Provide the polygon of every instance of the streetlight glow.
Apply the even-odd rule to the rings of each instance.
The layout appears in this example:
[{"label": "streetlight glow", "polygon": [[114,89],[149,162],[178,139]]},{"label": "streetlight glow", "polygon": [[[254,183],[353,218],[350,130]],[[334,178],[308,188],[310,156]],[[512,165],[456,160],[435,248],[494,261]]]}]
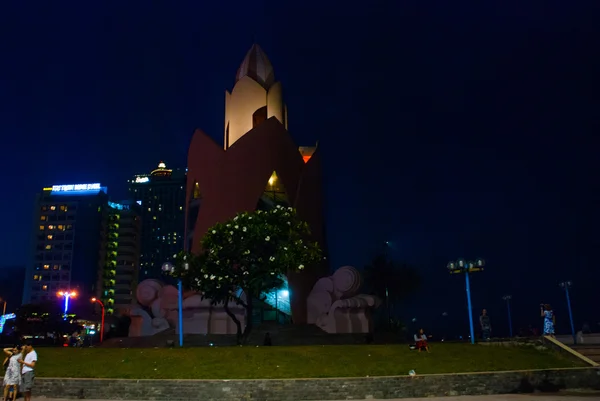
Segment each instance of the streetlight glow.
[{"label": "streetlight glow", "polygon": [[56,294],[60,297],[64,298],[64,319],[66,319],[69,306],[69,299],[71,298],[75,298],[78,294],[74,291],[60,291]]}]

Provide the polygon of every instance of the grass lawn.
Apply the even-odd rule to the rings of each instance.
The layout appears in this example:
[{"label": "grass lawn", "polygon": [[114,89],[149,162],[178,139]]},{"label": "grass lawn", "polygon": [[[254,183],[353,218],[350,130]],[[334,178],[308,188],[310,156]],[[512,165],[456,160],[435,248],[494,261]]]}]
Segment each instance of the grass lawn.
[{"label": "grass lawn", "polygon": [[37,350],[39,359],[36,369],[38,377],[109,378],[150,379],[242,379],[275,378],[362,377],[366,376],[407,375],[412,368],[419,374],[491,371],[554,368],[584,366],[552,351],[538,351],[531,347],[509,347],[462,344],[433,344],[431,354],[410,351],[406,345],[377,346],[361,345],[346,346],[262,347],[187,348],[181,349],[147,349],[89,348],[85,349],[63,348],[41,348]]}]

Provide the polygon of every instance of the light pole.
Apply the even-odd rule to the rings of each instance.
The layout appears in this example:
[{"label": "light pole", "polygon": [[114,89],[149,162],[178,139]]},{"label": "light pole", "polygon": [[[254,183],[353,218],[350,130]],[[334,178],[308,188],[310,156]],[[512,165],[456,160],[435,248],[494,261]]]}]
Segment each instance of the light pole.
[{"label": "light pole", "polygon": [[462,259],[459,259],[455,262],[452,261],[447,264],[447,268],[451,274],[456,274],[463,273],[465,276],[467,299],[469,318],[470,329],[471,343],[474,344],[475,342],[474,329],[472,311],[470,288],[469,273],[474,272],[482,271],[485,264],[485,261],[482,259],[478,259],[474,262],[466,262]]},{"label": "light pole", "polygon": [[[181,278],[178,278],[178,314],[179,336],[179,346],[183,348],[183,320],[182,301],[182,297],[183,291]],[[169,273],[174,273],[174,266],[169,262],[165,262],[162,266],[162,271]],[[189,265],[186,261],[183,266],[185,270],[189,270]]]},{"label": "light pole", "polygon": [[513,337],[513,333],[512,322],[510,305],[510,301],[512,297],[511,295],[506,295],[501,298],[506,301],[508,314],[509,331],[511,339]]},{"label": "light pole", "polygon": [[[387,322],[389,327],[391,327],[391,313],[389,301],[389,291],[388,286],[386,283],[385,290],[385,298],[387,314]],[[389,245],[390,245],[389,241],[385,241],[384,244],[384,268],[388,269],[387,268],[388,260],[388,253]]]},{"label": "light pole", "polygon": [[102,301],[96,298],[91,298],[91,302],[94,303],[94,302],[98,303],[101,307],[101,323],[100,334],[100,338],[101,344],[103,341],[103,336],[105,320],[105,307]]},{"label": "light pole", "polygon": [[60,297],[64,298],[64,320],[68,319],[67,318],[67,314],[69,306],[69,299],[77,296],[77,293],[74,291],[69,291],[71,290],[67,291],[60,291],[56,294]]},{"label": "light pole", "polygon": [[573,286],[571,281],[567,281],[559,283],[559,286],[565,290],[570,321],[570,322],[572,333],[574,344],[578,343],[577,342],[574,324],[572,310],[571,306],[569,289]]}]

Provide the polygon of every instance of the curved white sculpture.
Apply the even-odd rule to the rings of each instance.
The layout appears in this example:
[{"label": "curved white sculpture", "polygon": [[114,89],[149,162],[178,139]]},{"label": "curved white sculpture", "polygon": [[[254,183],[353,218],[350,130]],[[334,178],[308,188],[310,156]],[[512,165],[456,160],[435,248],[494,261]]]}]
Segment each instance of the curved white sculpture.
[{"label": "curved white sculpture", "polygon": [[368,333],[372,331],[372,324],[371,311],[380,305],[381,301],[378,297],[362,294],[356,295],[362,283],[360,274],[354,267],[346,266],[340,268],[331,276],[318,280],[307,299],[307,319],[309,324],[314,324],[329,333]]},{"label": "curved white sculpture", "polygon": [[[129,331],[129,337],[153,335],[174,326],[179,334],[178,319],[178,290],[173,286],[164,284],[156,280],[144,280],[138,285],[136,296],[140,306],[133,306],[130,311],[131,324]],[[182,307],[183,311],[183,334],[233,334],[237,333],[237,328],[231,317],[226,313],[223,304],[211,305],[211,299],[202,299],[201,294],[189,291],[183,293]],[[245,309],[232,302],[229,307],[241,324],[245,326]]]}]

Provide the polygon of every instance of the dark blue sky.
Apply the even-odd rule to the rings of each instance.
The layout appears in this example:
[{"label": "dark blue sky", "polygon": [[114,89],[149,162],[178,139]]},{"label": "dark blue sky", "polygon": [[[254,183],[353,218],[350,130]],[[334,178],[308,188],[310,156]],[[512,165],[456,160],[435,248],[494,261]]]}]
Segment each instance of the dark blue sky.
[{"label": "dark blue sky", "polygon": [[561,328],[566,328],[565,301],[556,283],[567,278],[575,281],[574,302],[577,322],[600,322],[597,305],[600,204],[597,73],[600,69],[598,51],[597,4],[580,2],[550,2],[496,6],[450,2],[277,2],[125,2],[85,3],[14,2],[0,5],[0,127],[4,189],[0,198],[0,252],[5,266],[27,262],[34,194],[48,184],[102,182],[116,200],[126,196],[126,180],[133,174],[148,171],[162,158],[171,166],[184,166],[188,143],[196,126],[222,141],[225,89],[231,89],[236,70],[254,39],[266,50],[285,89],[291,132],[299,145],[320,142],[323,148],[329,242],[332,265],[364,265],[383,240],[393,241],[393,257],[415,264],[427,279],[418,301],[404,306],[403,315],[433,325],[446,310],[452,323],[465,323],[464,286],[460,277],[449,277],[444,270],[447,260],[459,257],[485,257],[489,270],[473,279],[474,308],[488,307],[499,331],[506,325],[501,295],[512,292],[518,322],[536,321],[540,301],[554,303]]}]

